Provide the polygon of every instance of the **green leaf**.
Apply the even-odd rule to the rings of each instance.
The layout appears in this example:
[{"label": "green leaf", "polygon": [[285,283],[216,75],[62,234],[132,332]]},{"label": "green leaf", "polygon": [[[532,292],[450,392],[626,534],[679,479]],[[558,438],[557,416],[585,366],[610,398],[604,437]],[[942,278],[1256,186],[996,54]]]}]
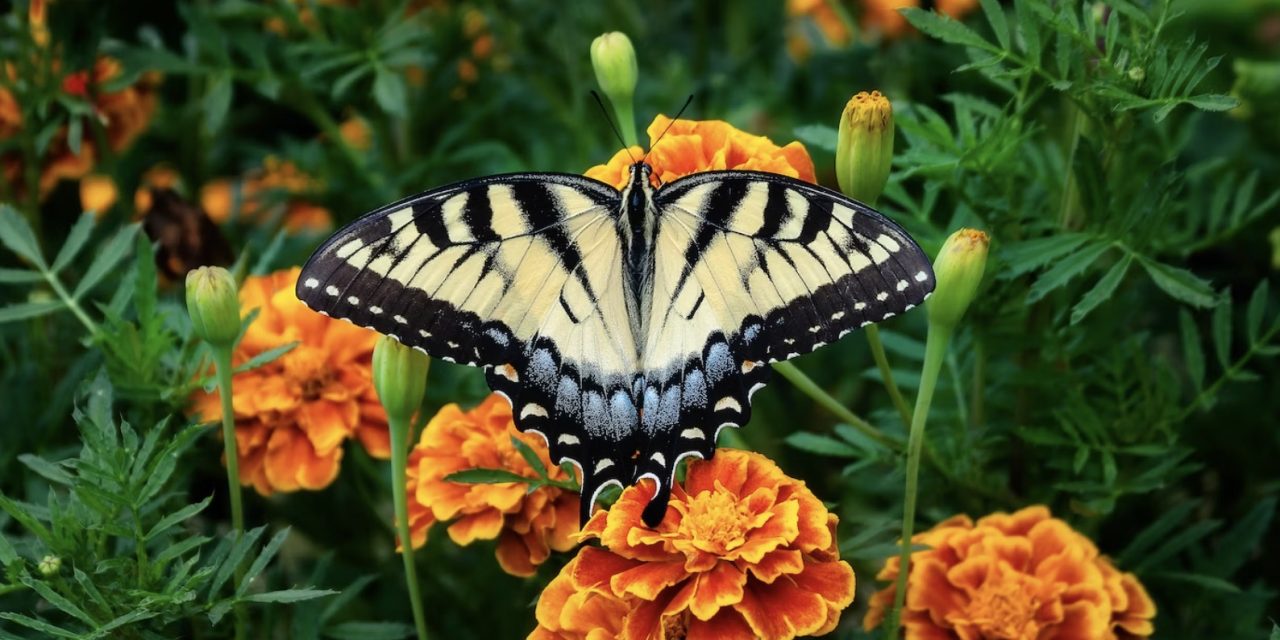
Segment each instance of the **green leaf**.
[{"label": "green leaf", "polygon": [[95,225],[95,219],[93,215],[83,214],[72,227],[67,238],[56,257],[51,268],[51,272],[58,272],[69,264],[78,254],[88,240]]},{"label": "green leaf", "polygon": [[74,480],[72,476],[59,464],[52,463],[38,456],[31,454],[23,454],[18,456],[18,460],[41,476],[50,481],[60,485],[68,486],[72,484]]},{"label": "green leaf", "polygon": [[832,153],[836,152],[838,145],[838,132],[836,128],[819,124],[809,124],[796,127],[793,132],[799,140],[808,146],[820,148]]},{"label": "green leaf", "polygon": [[944,15],[916,8],[908,8],[900,12],[912,25],[922,32],[947,43],[980,48],[989,50],[991,46],[987,41],[962,23]]},{"label": "green leaf", "polygon": [[1009,266],[998,276],[1003,279],[1009,279],[1037,269],[1072,252],[1091,238],[1087,235],[1076,233],[1059,233],[1048,237],[1007,244],[1000,250],[999,256]]},{"label": "green leaf", "polygon": [[1072,311],[1071,318],[1071,324],[1076,324],[1101,303],[1111,298],[1132,263],[1131,255],[1126,255],[1109,270],[1090,291],[1086,293]]},{"label": "green leaf", "polygon": [[200,502],[187,505],[177,511],[170,514],[164,517],[145,534],[144,540],[149,541],[170,528],[194,516],[204,510],[211,503],[212,497],[211,495]]},{"label": "green leaf", "polygon": [[415,631],[413,626],[400,623],[388,622],[362,622],[355,621],[342,623],[326,628],[323,632],[324,636],[338,640],[398,640],[413,637]]},{"label": "green leaf", "polygon": [[512,482],[527,483],[533,483],[533,479],[502,469],[473,468],[460,471],[445,476],[444,480],[451,482],[474,484],[495,484]]},{"label": "green leaf", "polygon": [[1252,295],[1246,311],[1246,332],[1251,346],[1259,343],[1263,321],[1269,296],[1269,284],[1268,280],[1263,280],[1255,289]]},{"label": "green leaf", "polygon": [[1184,360],[1188,374],[1197,390],[1204,389],[1205,365],[1203,350],[1200,343],[1199,333],[1192,316],[1183,308],[1180,312],[1180,325]]},{"label": "green leaf", "polygon": [[846,443],[824,435],[806,432],[796,432],[789,435],[785,440],[788,445],[801,450],[820,455],[843,458],[856,458],[861,457],[861,453],[855,448]]},{"label": "green leaf", "polygon": [[0,323],[9,322],[42,316],[65,307],[60,300],[44,300],[44,301],[21,303],[0,308]]},{"label": "green leaf", "polygon": [[540,479],[548,479],[547,469],[535,451],[526,443],[521,439],[512,434],[511,439],[512,444],[517,450],[523,458],[533,469]]},{"label": "green leaf", "polygon": [[1003,9],[997,0],[981,0],[981,5],[983,10],[1002,49],[1006,50],[1010,50],[1010,40],[1008,23]]},{"label": "green leaf", "polygon": [[20,582],[30,588],[52,605],[61,611],[91,626],[96,626],[95,620],[86,612],[67,598],[56,591],[45,582],[41,580],[37,580],[25,575],[20,578]]},{"label": "green leaf", "polygon": [[1018,24],[1018,31],[1022,38],[1024,50],[1031,61],[1038,63],[1042,54],[1042,41],[1038,23],[1035,18],[1034,11],[1028,7],[1029,0],[1015,0],[1014,3],[1016,16]]},{"label": "green leaf", "polygon": [[234,541],[226,556],[223,560],[209,587],[209,598],[213,599],[230,577],[235,569],[240,566],[249,551],[265,531],[267,526],[263,525],[245,532],[236,539],[234,533],[231,537]]},{"label": "green leaf", "polygon": [[1239,570],[1258,552],[1261,545],[1268,545],[1264,538],[1275,516],[1278,501],[1276,497],[1269,497],[1261,500],[1216,541],[1216,551],[1204,564],[1214,575],[1224,578],[1232,576]]},{"label": "green leaf", "polygon": [[17,269],[0,268],[0,284],[28,284],[44,281],[44,277],[40,272]]},{"label": "green leaf", "polygon": [[234,92],[233,85],[229,72],[214,75],[202,100],[202,114],[205,130],[208,134],[216,134],[222,127],[231,106]]},{"label": "green leaf", "polygon": [[1223,94],[1203,94],[1187,98],[1188,103],[1200,109],[1210,111],[1223,111],[1235,108],[1239,105],[1239,101],[1235,98],[1229,95]]},{"label": "green leaf", "polygon": [[39,269],[44,270],[46,266],[35,235],[28,223],[17,211],[7,204],[0,204],[0,241],[13,252],[29,261]]},{"label": "green leaf", "polygon": [[78,299],[94,287],[126,257],[133,241],[134,235],[139,231],[139,225],[133,224],[123,228],[118,232],[103,246],[99,248],[97,254],[73,292],[72,297]]},{"label": "green leaf", "polygon": [[1174,298],[1193,306],[1202,307],[1212,306],[1216,300],[1213,290],[1208,282],[1196,276],[1189,271],[1139,257],[1140,262],[1157,286]]},{"label": "green leaf", "polygon": [[1164,580],[1185,583],[1189,585],[1221,593],[1236,594],[1242,593],[1241,589],[1225,579],[1207,575],[1194,573],[1165,571],[1151,573],[1149,577]]},{"label": "green leaf", "polygon": [[1073,277],[1084,271],[1113,246],[1109,243],[1097,242],[1088,245],[1058,262],[1044,272],[1031,286],[1027,298],[1028,303],[1034,302],[1042,298],[1050,292],[1064,285]]},{"label": "green leaf", "polygon": [[1128,545],[1117,557],[1117,566],[1130,567],[1143,557],[1149,554],[1149,550],[1155,543],[1168,537],[1171,532],[1178,528],[1182,528],[1186,520],[1199,505],[1198,501],[1186,500],[1167,510],[1130,541]]},{"label": "green leaf", "polygon": [[239,600],[246,602],[271,603],[287,603],[298,602],[338,594],[337,590],[309,589],[304,588],[273,591],[247,595]]},{"label": "green leaf", "polygon": [[268,364],[297,347],[301,342],[295,341],[261,352],[234,369],[234,373],[240,373],[252,370]]},{"label": "green leaf", "polygon": [[149,237],[145,233],[138,234],[135,249],[135,280],[134,303],[140,323],[145,327],[152,322],[162,322],[162,318],[156,313],[158,281],[155,258],[155,252]]},{"label": "green leaf", "polygon": [[389,114],[404,117],[407,113],[407,90],[402,76],[385,67],[378,67],[375,76],[373,91],[375,99],[380,107]]},{"label": "green leaf", "polygon": [[1220,364],[1224,370],[1231,369],[1230,355],[1232,328],[1232,301],[1228,291],[1214,310],[1212,318],[1212,333],[1215,353]]},{"label": "green leaf", "polygon": [[4,531],[0,531],[0,567],[6,566],[12,562],[19,559],[17,552],[3,532]]},{"label": "green leaf", "polygon": [[30,629],[62,638],[79,638],[80,634],[69,631],[38,619],[32,618],[18,613],[0,612],[0,619],[8,620]]},{"label": "green leaf", "polygon": [[257,557],[244,575],[243,580],[237,590],[237,596],[243,596],[248,590],[253,581],[266,567],[276,554],[289,535],[290,528],[286,527],[274,535]]}]

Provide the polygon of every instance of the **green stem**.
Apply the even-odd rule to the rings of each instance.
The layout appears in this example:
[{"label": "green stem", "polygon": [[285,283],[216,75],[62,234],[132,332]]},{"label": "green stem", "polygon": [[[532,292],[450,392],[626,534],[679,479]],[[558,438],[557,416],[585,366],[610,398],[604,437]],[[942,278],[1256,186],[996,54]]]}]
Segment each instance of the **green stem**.
[{"label": "green stem", "polygon": [[903,422],[904,427],[909,427],[911,423],[911,413],[902,394],[895,382],[880,338],[880,334],[877,326],[873,324],[866,327],[865,332],[870,350],[879,370],[886,389]]},{"label": "green stem", "polygon": [[97,325],[87,315],[74,297],[68,293],[54,273],[50,271],[43,271],[43,275],[55,293],[88,330],[91,337],[97,337],[99,330]]},{"label": "green stem", "polygon": [[[214,359],[221,404],[224,447],[234,540],[238,542],[243,535],[244,525],[238,469],[238,456],[232,395],[232,372],[231,345],[219,346],[211,345]],[[246,637],[247,613],[242,604],[236,604],[235,609],[235,639],[242,640]],[[239,563],[235,569],[235,590],[238,592],[244,579],[244,565]]]},{"label": "green stem", "polygon": [[413,554],[413,546],[407,508],[407,497],[406,474],[409,432],[409,423],[408,416],[393,416],[388,414],[391,443],[391,475],[394,510],[402,551],[406,583],[408,588],[413,616],[418,639],[426,640],[427,636],[425,618]]},{"label": "green stem", "polygon": [[632,99],[629,97],[625,100],[612,100],[615,114],[624,143],[627,147],[638,146],[638,137],[634,114],[634,107]]},{"label": "green stem", "polygon": [[896,584],[891,629],[888,637],[897,638],[900,627],[902,610],[905,600],[914,525],[920,462],[924,439],[925,426],[936,383],[944,360],[952,330],[935,324],[930,326],[926,344],[926,352],[909,437],[901,547],[898,576]]},{"label": "green stem", "polygon": [[800,390],[821,405],[865,435],[895,451],[901,451],[903,446],[900,442],[885,435],[869,423],[855,414],[838,401],[832,397],[790,362],[778,362],[773,365],[773,369],[787,379]]}]

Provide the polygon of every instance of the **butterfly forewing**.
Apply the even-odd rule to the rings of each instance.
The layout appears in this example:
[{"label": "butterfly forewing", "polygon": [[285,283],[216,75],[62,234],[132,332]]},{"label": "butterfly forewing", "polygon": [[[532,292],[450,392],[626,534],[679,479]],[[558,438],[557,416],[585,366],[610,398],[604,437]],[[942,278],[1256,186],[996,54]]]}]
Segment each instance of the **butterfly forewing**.
[{"label": "butterfly forewing", "polygon": [[631,470],[622,464],[600,464],[628,440],[637,411],[629,398],[638,364],[624,297],[621,249],[616,221],[619,193],[607,185],[577,176],[554,174],[516,174],[466,182],[421,194],[375,211],[338,232],[313,255],[298,280],[297,295],[314,310],[380,331],[440,359],[484,367],[490,387],[510,399],[517,427],[546,436],[555,460],[571,459],[592,474],[593,488],[607,481],[631,481]]},{"label": "butterfly forewing", "polygon": [[714,451],[716,436],[724,426],[741,426],[749,420],[751,396],[767,382],[768,363],[795,357],[834,341],[856,328],[892,317],[921,303],[935,286],[928,258],[901,228],[873,210],[832,191],[778,175],[749,172],[707,172],[676,180],[655,194],[658,230],[655,242],[653,296],[641,360],[645,378],[641,432],[653,442],[637,473],[654,475],[665,485],[645,516],[652,523],[660,519],[676,461],[686,456],[709,457]]}]

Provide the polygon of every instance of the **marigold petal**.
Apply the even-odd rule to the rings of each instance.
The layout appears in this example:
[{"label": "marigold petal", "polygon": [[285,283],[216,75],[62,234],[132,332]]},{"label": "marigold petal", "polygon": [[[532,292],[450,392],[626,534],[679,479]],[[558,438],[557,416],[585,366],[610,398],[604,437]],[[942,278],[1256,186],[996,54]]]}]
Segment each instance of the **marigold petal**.
[{"label": "marigold petal", "polygon": [[[344,414],[348,413],[348,407],[325,401],[317,401],[302,404],[296,411],[299,426],[306,435],[317,452],[323,456],[339,446],[352,434]],[[354,405],[350,405],[350,409],[355,409]]]},{"label": "marigold petal", "polygon": [[454,522],[448,528],[448,534],[455,543],[461,546],[465,546],[478,539],[492,539],[498,536],[502,529],[503,523],[503,513],[494,509],[484,509],[477,513],[464,515]]},{"label": "marigold petal", "polygon": [[801,589],[789,578],[783,578],[769,585],[754,583],[748,585],[740,601],[732,606],[740,613],[758,636],[767,640],[792,638],[798,635],[806,635],[825,625],[827,618],[825,601],[818,594]]},{"label": "marigold petal", "polygon": [[537,548],[538,536],[521,535],[509,530],[503,530],[500,535],[495,554],[501,568],[508,574],[520,577],[530,577],[536,572],[537,566],[546,560],[548,554],[544,545],[540,551]]},{"label": "marigold petal", "polygon": [[750,640],[756,636],[741,614],[731,608],[721,609],[711,620],[702,620],[695,618],[690,620],[686,640]]},{"label": "marigold petal", "polygon": [[578,589],[592,589],[612,594],[610,587],[613,576],[642,564],[608,551],[593,547],[584,547],[579,553],[577,561],[571,574],[574,586]]},{"label": "marigold petal", "polygon": [[697,619],[705,621],[712,619],[721,609],[741,601],[748,575],[730,563],[721,562],[710,571],[698,574],[690,603],[689,609]]},{"label": "marigold petal", "polygon": [[771,583],[780,576],[800,573],[806,567],[801,551],[794,549],[778,549],[765,554],[758,562],[750,563],[739,560],[738,567],[749,570],[753,577],[765,583]]},{"label": "marigold petal", "polygon": [[1054,640],[1090,640],[1107,637],[1109,630],[1108,614],[1104,607],[1099,606],[1093,603],[1081,601],[1064,606],[1062,621],[1055,627],[1054,632],[1048,636]]}]

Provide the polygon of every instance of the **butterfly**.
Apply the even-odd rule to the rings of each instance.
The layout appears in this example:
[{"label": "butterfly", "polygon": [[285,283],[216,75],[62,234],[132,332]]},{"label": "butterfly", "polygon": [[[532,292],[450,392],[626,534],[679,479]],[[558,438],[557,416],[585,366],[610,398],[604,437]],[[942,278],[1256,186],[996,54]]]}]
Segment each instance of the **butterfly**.
[{"label": "butterfly", "polygon": [[657,490],[641,516],[652,527],[664,518],[677,464],[686,457],[711,458],[720,430],[749,422],[752,396],[768,382],[771,363],[793,358],[840,339],[851,331],[913,309],[933,291],[935,280],[929,259],[902,228],[873,209],[828,189],[776,174],[745,171],[712,171],[690,175],[653,188],[652,167],[642,159],[630,166],[628,183],[621,189],[580,175],[519,172],[470,180],[421,193],[377,209],[336,232],[311,257],[299,276],[296,295],[312,309],[389,335],[436,358],[483,368],[489,388],[510,400],[516,428],[543,436],[556,463],[572,462],[580,469],[584,523],[603,488],[652,478]]}]

